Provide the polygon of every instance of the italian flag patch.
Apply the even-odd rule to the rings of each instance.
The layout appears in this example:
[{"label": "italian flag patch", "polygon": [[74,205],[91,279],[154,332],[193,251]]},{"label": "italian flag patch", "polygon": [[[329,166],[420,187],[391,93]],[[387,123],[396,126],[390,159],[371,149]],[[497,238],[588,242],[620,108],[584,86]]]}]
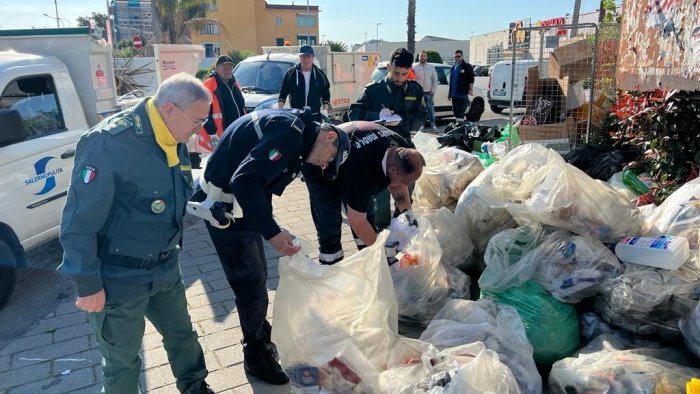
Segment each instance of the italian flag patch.
[{"label": "italian flag patch", "polygon": [[268,154],[269,159],[272,161],[276,161],[280,160],[282,156],[278,150],[274,149],[272,149]]},{"label": "italian flag patch", "polygon": [[84,183],[84,184],[88,184],[94,180],[95,179],[97,170],[93,167],[88,165],[86,165],[82,172],[82,179]]}]

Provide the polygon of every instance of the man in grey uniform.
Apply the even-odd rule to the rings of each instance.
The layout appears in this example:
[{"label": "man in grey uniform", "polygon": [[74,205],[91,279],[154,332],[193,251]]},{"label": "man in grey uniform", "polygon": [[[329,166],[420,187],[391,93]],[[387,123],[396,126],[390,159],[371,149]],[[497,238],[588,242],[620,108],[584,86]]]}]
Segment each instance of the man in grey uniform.
[{"label": "man in grey uniform", "polygon": [[78,294],[76,306],[88,312],[103,359],[103,392],[122,394],[139,393],[138,385],[142,362],[139,352],[144,332],[146,315],[161,334],[178,390],[183,393],[213,393],[204,380],[207,375],[203,352],[189,318],[183,285],[178,264],[179,245],[183,235],[183,219],[188,198],[192,191],[191,167],[185,144],[191,135],[197,132],[208,115],[211,95],[200,81],[183,72],[164,81],[153,98],[144,100],[134,107],[107,119],[82,136],[77,146],[70,188],[62,218],[60,238],[65,253],[59,272],[75,281]]}]

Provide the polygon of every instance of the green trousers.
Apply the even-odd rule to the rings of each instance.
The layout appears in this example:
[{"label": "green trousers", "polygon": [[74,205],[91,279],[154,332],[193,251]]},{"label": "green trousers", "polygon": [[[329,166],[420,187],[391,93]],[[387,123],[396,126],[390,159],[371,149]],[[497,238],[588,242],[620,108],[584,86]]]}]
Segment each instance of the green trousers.
[{"label": "green trousers", "polygon": [[173,258],[154,268],[132,268],[103,264],[102,270],[103,284],[106,294],[106,303],[103,312],[89,314],[90,320],[95,331],[98,345],[102,355],[103,383],[103,393],[127,394],[139,393],[139,379],[143,360],[139,354],[145,328],[144,316],[148,317],[163,338],[164,347],[167,353],[171,369],[177,380],[177,388],[182,393],[199,388],[207,375],[203,352],[193,328],[188,314],[184,288],[177,260],[177,253],[173,253]]}]

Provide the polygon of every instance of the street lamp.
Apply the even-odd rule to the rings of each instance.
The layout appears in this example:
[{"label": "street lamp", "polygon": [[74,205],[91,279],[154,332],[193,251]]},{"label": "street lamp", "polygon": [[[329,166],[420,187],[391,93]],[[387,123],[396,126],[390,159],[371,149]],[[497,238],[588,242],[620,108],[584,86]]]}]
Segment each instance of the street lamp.
[{"label": "street lamp", "polygon": [[376,32],[377,48],[377,52],[379,52],[379,41],[378,30],[381,23],[376,23]]},{"label": "street lamp", "polygon": [[325,38],[324,38],[326,34],[323,34],[321,37],[321,43],[319,44],[323,45],[325,41]]},{"label": "street lamp", "polygon": [[65,28],[65,25],[64,18],[59,18],[51,16],[45,13],[44,13],[41,15],[48,17],[48,18],[56,20],[57,26],[57,28],[60,28],[59,21]]}]

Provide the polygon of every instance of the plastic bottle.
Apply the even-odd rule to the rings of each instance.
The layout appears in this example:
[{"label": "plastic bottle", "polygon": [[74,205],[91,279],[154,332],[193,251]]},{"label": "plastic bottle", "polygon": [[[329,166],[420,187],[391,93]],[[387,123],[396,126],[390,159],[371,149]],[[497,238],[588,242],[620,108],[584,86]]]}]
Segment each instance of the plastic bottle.
[{"label": "plastic bottle", "polygon": [[677,269],[689,258],[689,243],[687,238],[676,236],[661,235],[649,237],[626,237],[616,245],[615,252],[618,258],[622,261],[628,263],[632,263],[673,270]]},{"label": "plastic bottle", "polygon": [[653,185],[653,180],[651,176],[648,172],[643,172],[643,170],[639,168],[627,170],[623,171],[623,183],[631,190],[638,195],[641,195],[649,191],[649,190]]}]

